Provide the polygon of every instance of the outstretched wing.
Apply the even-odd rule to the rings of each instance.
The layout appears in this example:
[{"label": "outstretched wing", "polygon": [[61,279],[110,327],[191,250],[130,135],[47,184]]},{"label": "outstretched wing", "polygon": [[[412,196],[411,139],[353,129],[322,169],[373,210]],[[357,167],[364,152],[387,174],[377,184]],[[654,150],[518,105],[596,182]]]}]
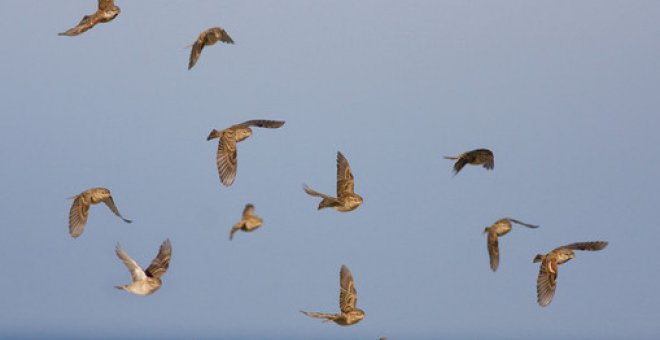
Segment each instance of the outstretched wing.
[{"label": "outstretched wing", "polygon": [[512,218],[508,218],[509,221],[516,223],[520,225],[522,225],[529,228],[537,228],[540,226],[538,225],[534,225],[525,223],[518,220]]},{"label": "outstretched wing", "polygon": [[69,220],[69,230],[70,234],[74,239],[81,235],[87,222],[90,206],[90,204],[84,200],[83,195],[79,195],[75,197],[75,198],[70,209]]},{"label": "outstretched wing", "polygon": [[494,230],[489,230],[488,232],[487,243],[488,251],[490,259],[490,266],[493,271],[497,271],[499,264],[499,256],[498,237]]},{"label": "outstretched wing", "polygon": [[170,240],[166,239],[160,247],[159,252],[155,259],[151,263],[145,272],[147,276],[155,278],[160,278],[168,269],[171,257],[172,249]]},{"label": "outstretched wing", "polygon": [[196,63],[199,58],[204,47],[205,46],[203,37],[201,35],[194,43],[191,49],[191,53],[190,55],[188,69],[190,70]]},{"label": "outstretched wing", "polygon": [[340,198],[346,196],[346,194],[354,194],[354,180],[349,163],[346,159],[341,152],[337,152],[337,197]]},{"label": "outstretched wing", "polygon": [[128,223],[132,223],[132,221],[124,218],[123,217],[119,212],[115,204],[114,203],[112,196],[108,196],[107,198],[103,199],[103,201],[114,214],[119,217],[125,222]]},{"label": "outstretched wing", "polygon": [[230,44],[234,44],[234,41],[224,29],[218,27],[208,30],[211,32],[217,37],[219,41]]},{"label": "outstretched wing", "polygon": [[570,249],[573,250],[592,251],[596,251],[604,249],[608,244],[608,242],[604,241],[596,241],[592,242],[580,242],[574,243],[557,248],[557,249],[564,248]]},{"label": "outstretched wing", "polygon": [[341,313],[348,313],[356,308],[357,299],[357,295],[352,275],[349,269],[343,264],[340,271],[340,301],[339,301]]},{"label": "outstretched wing", "polygon": [[278,128],[284,125],[286,121],[266,120],[250,120],[244,122],[238,125],[247,126],[253,126],[263,128]]},{"label": "outstretched wing", "polygon": [[230,128],[225,130],[220,137],[216,158],[216,162],[220,178],[223,185],[230,186],[234,181],[237,169],[237,155],[235,135],[234,130]]},{"label": "outstretched wing", "polygon": [[556,287],[557,273],[558,266],[557,265],[556,260],[551,260],[546,258],[542,262],[540,266],[539,273],[537,280],[537,301],[539,305],[543,307],[548,305],[552,300],[555,294]]},{"label": "outstretched wing", "polygon": [[64,32],[58,33],[58,35],[65,36],[75,36],[87,31],[95,26],[99,21],[98,15],[85,15],[78,24],[78,25]]},{"label": "outstretched wing", "polygon": [[116,249],[116,254],[120,260],[121,260],[130,271],[132,277],[132,281],[140,281],[146,279],[146,275],[142,268],[122,249],[118,243]]},{"label": "outstretched wing", "polygon": [[483,159],[484,164],[483,167],[490,170],[494,169],[494,156],[491,150],[483,149],[481,152],[481,156]]}]

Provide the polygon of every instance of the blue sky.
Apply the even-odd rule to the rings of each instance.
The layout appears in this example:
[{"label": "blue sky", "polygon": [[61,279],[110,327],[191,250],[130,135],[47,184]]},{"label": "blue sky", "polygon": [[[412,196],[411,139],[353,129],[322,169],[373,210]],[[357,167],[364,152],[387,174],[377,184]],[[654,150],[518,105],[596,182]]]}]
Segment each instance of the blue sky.
[{"label": "blue sky", "polygon": [[[660,89],[660,3],[653,1],[467,1],[117,1],[123,12],[114,20],[73,38],[56,36],[95,9],[95,1],[46,2],[9,0],[0,13],[0,35],[5,51],[0,56],[0,154],[2,165],[0,264],[5,273],[0,281],[0,336],[257,338],[314,339],[514,338],[622,338],[654,338],[660,336],[657,287],[660,268],[654,261],[660,233],[658,226]],[[534,255],[570,242],[608,240],[609,247],[598,253],[579,252],[576,259],[560,267],[557,295],[549,308],[536,305]],[[258,129],[238,147],[238,176],[230,188],[221,187],[215,165],[216,142],[205,141],[209,132],[251,119],[287,120],[279,130]],[[148,265],[165,237],[173,242],[173,258],[160,292],[148,297],[133,296],[112,287],[130,281],[129,273],[113,252],[118,241],[139,264]],[[349,160],[355,176],[355,189],[366,201],[354,212],[316,211],[318,201],[302,192],[302,183],[327,194],[335,191],[335,156],[339,149]],[[74,241],[68,234],[69,197],[96,185],[110,188],[121,213],[135,223],[126,225],[101,206],[92,207],[85,233]],[[352,270],[365,320],[347,329],[305,317],[298,310],[338,312],[338,272],[342,263]],[[489,271],[484,228],[505,215],[542,226],[537,231],[518,227],[500,240],[501,262],[497,273]],[[188,72],[189,46],[203,29],[215,26],[225,27],[237,44],[206,47],[196,66]],[[470,166],[452,178],[452,162],[441,157],[485,146],[495,152],[495,171]],[[247,202],[252,202],[265,225],[253,233],[238,233],[230,243],[227,235]]]}]

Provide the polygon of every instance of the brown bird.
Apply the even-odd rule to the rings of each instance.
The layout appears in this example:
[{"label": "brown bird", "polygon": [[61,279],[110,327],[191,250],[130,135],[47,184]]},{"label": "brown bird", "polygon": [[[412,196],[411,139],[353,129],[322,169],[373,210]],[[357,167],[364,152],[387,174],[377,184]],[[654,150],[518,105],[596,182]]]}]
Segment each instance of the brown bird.
[{"label": "brown bird", "polygon": [[115,5],[113,0],[98,0],[98,8],[96,12],[90,15],[85,15],[81,20],[77,26],[58,34],[61,36],[76,36],[92,28],[99,23],[105,23],[111,21],[120,14],[120,8]]},{"label": "brown bird", "polygon": [[240,221],[233,226],[230,232],[229,239],[232,240],[233,236],[238,230],[242,230],[246,232],[250,232],[258,228],[262,225],[262,219],[254,214],[254,206],[248,203],[245,207],[243,213],[241,221]]},{"label": "brown bird", "polygon": [[311,196],[322,197],[322,199],[318,206],[318,210],[329,207],[332,207],[341,212],[346,212],[354,210],[363,203],[363,198],[354,192],[354,178],[349,164],[347,160],[341,152],[337,152],[337,186],[336,184],[337,198],[323,194],[313,190],[305,184],[304,187],[304,191]]},{"label": "brown bird", "polygon": [[236,144],[246,139],[252,135],[252,130],[250,126],[265,128],[278,128],[284,125],[285,121],[263,120],[250,120],[245,122],[235,125],[223,130],[212,130],[207,139],[207,141],[217,138],[219,138],[218,148],[216,158],[216,162],[221,182],[226,186],[230,186],[234,181],[237,169],[237,157]]},{"label": "brown bird", "polygon": [[484,233],[488,234],[487,240],[487,244],[490,261],[490,266],[493,271],[497,271],[499,264],[499,256],[498,237],[502,236],[506,234],[511,231],[512,227],[511,221],[512,222],[531,228],[538,228],[538,225],[534,225],[528,224],[512,218],[503,218],[496,221],[492,226],[484,228]]},{"label": "brown bird", "polygon": [[115,288],[124,290],[134,294],[144,296],[149,295],[155,292],[160,288],[162,283],[160,278],[167,271],[171,259],[172,249],[170,240],[166,239],[160,247],[158,254],[147,269],[143,270],[118,244],[116,248],[116,254],[123,262],[129,270],[132,278],[132,283],[125,285],[115,286]]},{"label": "brown bird", "polygon": [[214,27],[201,32],[197,40],[193,43],[190,57],[188,69],[190,70],[196,63],[199,58],[204,47],[208,45],[212,45],[219,41],[230,44],[234,44],[234,42],[225,30],[219,27]]},{"label": "brown bird", "polygon": [[344,326],[354,325],[365,317],[364,311],[356,307],[357,295],[352,275],[349,269],[343,264],[340,271],[340,294],[339,303],[341,312],[337,314],[329,314],[310,312],[300,311],[304,314],[311,317],[325,319],[323,322],[334,322],[339,325]]},{"label": "brown bird", "polygon": [[556,248],[547,254],[543,255],[539,254],[534,258],[533,263],[541,262],[537,283],[537,301],[540,306],[544,307],[550,304],[555,293],[556,287],[556,282],[558,274],[558,266],[576,257],[575,256],[573,250],[596,251],[604,249],[608,244],[608,242],[602,241],[597,241],[593,242],[580,242],[567,245]]},{"label": "brown bird", "polygon": [[114,203],[114,202],[109,189],[99,187],[86,190],[74,197],[72,197],[74,201],[70,209],[69,220],[69,231],[72,237],[76,238],[82,234],[87,221],[90,207],[91,204],[97,204],[101,202],[105,203],[113,213],[127,223],[132,223],[132,221],[122,217]]},{"label": "brown bird", "polygon": [[463,153],[457,156],[444,156],[444,159],[457,160],[454,165],[454,173],[458,174],[465,165],[468,164],[476,165],[483,164],[484,168],[491,170],[494,168],[494,156],[491,150],[485,149],[477,149],[467,152]]}]

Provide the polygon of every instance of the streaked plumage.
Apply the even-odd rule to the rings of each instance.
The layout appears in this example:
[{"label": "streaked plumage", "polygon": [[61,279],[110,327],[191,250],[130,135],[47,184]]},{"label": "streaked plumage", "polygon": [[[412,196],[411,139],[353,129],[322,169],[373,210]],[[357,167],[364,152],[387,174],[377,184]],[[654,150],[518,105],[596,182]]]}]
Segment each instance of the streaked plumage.
[{"label": "streaked plumage", "polygon": [[354,210],[363,203],[363,198],[354,192],[354,178],[349,164],[347,160],[341,152],[337,152],[337,182],[336,186],[337,198],[320,193],[312,189],[306,185],[304,185],[304,191],[311,196],[321,197],[322,199],[318,207],[319,210],[324,208],[331,207],[341,212],[346,212]]},{"label": "streaked plumage", "polygon": [[113,213],[127,223],[131,223],[132,221],[122,217],[117,208],[111,195],[110,190],[100,187],[86,190],[74,197],[73,196],[74,201],[70,209],[69,218],[69,231],[72,237],[76,238],[81,235],[87,222],[90,206],[90,205],[104,202]]},{"label": "streaked plumage", "polygon": [[363,319],[365,315],[364,311],[356,307],[357,299],[357,295],[353,278],[349,269],[343,264],[340,271],[340,294],[339,303],[341,312],[337,314],[329,314],[300,311],[304,314],[311,317],[324,319],[324,322],[334,322],[339,325],[344,326],[352,325]]},{"label": "streaked plumage", "polygon": [[537,282],[537,301],[540,306],[544,307],[551,303],[556,290],[556,282],[558,274],[558,265],[562,264],[574,258],[574,250],[590,251],[596,251],[604,249],[608,244],[608,242],[602,241],[597,241],[593,242],[580,242],[567,245],[556,248],[547,254],[543,255],[539,254],[534,258],[533,263],[541,262]]},{"label": "streaked plumage", "polygon": [[446,156],[443,158],[453,160],[457,160],[454,165],[454,173],[457,175],[466,164],[478,165],[483,164],[484,168],[491,170],[494,168],[494,156],[491,150],[485,149],[477,149],[455,156]]},{"label": "streaked plumage", "polygon": [[237,143],[244,140],[252,135],[252,130],[250,126],[265,128],[278,128],[284,125],[285,121],[265,120],[251,120],[235,125],[223,130],[212,130],[206,141],[219,138],[219,141],[216,158],[216,163],[222,184],[229,187],[234,181],[237,169],[237,152],[236,147]]},{"label": "streaked plumage", "polygon": [[538,228],[538,225],[534,225],[528,224],[512,218],[503,218],[496,221],[492,226],[484,228],[484,232],[488,235],[487,239],[487,243],[488,251],[490,259],[490,266],[493,271],[497,271],[499,264],[499,256],[498,237],[502,236],[508,233],[512,228],[511,222],[519,224],[525,226],[529,228]]},{"label": "streaked plumage", "polygon": [[160,288],[162,283],[160,278],[168,269],[172,253],[172,248],[170,240],[166,239],[162,244],[156,257],[147,269],[143,270],[118,244],[116,248],[116,254],[122,261],[130,271],[132,279],[131,283],[126,285],[114,286],[118,289],[122,289],[134,294],[144,296],[152,294]]},{"label": "streaked plumage", "polygon": [[246,232],[250,232],[260,227],[263,222],[261,218],[254,214],[254,206],[251,204],[247,204],[244,209],[241,220],[233,226],[230,232],[229,239],[232,240],[234,235],[238,230],[242,230]]},{"label": "streaked plumage", "polygon": [[234,44],[234,42],[225,30],[219,27],[215,27],[204,31],[200,33],[199,37],[194,43],[192,47],[190,56],[188,69],[190,70],[196,63],[199,58],[204,47],[208,45],[212,45],[219,41],[229,44]]},{"label": "streaked plumage", "polygon": [[105,23],[111,21],[120,14],[120,8],[115,5],[113,0],[98,0],[98,8],[96,12],[90,15],[85,15],[78,24],[78,25],[64,32],[57,34],[63,36],[76,36],[92,28],[99,23]]}]

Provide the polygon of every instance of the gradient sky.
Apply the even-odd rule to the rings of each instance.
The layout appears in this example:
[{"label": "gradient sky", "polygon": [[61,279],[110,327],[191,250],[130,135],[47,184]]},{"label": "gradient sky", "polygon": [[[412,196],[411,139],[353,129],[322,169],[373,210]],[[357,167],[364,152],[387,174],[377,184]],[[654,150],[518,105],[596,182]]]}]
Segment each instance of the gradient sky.
[{"label": "gradient sky", "polygon": [[[106,337],[338,339],[534,338],[657,338],[660,334],[658,243],[660,146],[660,1],[117,1],[123,12],[114,20],[73,38],[56,36],[96,9],[94,0],[57,1],[7,0],[0,12],[0,91],[1,227],[0,246],[0,337]],[[238,147],[238,176],[230,188],[221,187],[214,161],[217,143],[204,140],[209,132],[251,119],[286,119],[281,130],[258,129]],[[534,255],[571,242],[608,240],[611,245],[602,252],[578,252],[576,259],[560,267],[557,296],[547,309],[536,304]],[[173,258],[160,291],[144,298],[112,288],[130,281],[129,272],[113,253],[117,242],[140,264],[147,266],[166,237],[173,242]],[[324,193],[335,192],[335,159],[338,149],[349,159],[364,204],[354,212],[316,211],[318,200],[303,193],[303,182]],[[347,329],[303,316],[298,310],[338,312],[338,272],[342,263],[352,270],[365,320]],[[70,197],[96,185],[110,188],[120,211],[135,223],[125,225],[104,206],[92,206],[85,234],[73,241],[67,227]],[[484,228],[505,215],[542,226],[535,230],[517,227],[500,241],[501,260],[499,272],[489,270]],[[223,26],[237,43],[207,47],[195,67],[188,71],[189,46],[204,28]],[[451,162],[441,157],[481,147],[495,151],[495,171],[469,166],[453,178]],[[265,225],[253,233],[238,233],[230,243],[227,234],[247,202],[253,202]]]}]

